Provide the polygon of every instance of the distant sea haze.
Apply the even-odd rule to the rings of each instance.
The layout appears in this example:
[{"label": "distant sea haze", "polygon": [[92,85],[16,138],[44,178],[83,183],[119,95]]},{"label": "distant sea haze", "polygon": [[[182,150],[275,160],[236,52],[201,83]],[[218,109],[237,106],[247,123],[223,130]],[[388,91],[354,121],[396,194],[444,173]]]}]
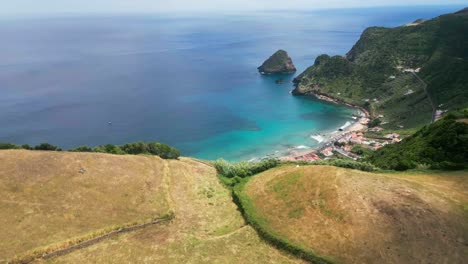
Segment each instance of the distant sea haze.
[{"label": "distant sea haze", "polygon": [[[362,31],[369,26],[396,26],[408,23],[420,18],[430,18],[445,13],[456,11],[459,7],[429,7],[352,9],[299,12],[248,13],[241,16],[184,17],[156,16],[98,16],[42,19],[0,20],[0,29],[0,141],[21,144],[34,144],[46,142],[68,148],[84,145],[117,144],[138,141],[158,141],[178,147],[184,155],[207,159],[248,160],[270,154],[282,154],[293,148],[310,148],[318,145],[322,134],[331,132],[352,121],[353,109],[304,97],[295,97],[290,94],[294,75],[261,76],[256,69],[266,58],[280,48],[288,51],[300,73],[314,62],[315,57],[323,53],[344,55],[358,39]],[[274,82],[281,78],[285,81],[279,84]]]}]

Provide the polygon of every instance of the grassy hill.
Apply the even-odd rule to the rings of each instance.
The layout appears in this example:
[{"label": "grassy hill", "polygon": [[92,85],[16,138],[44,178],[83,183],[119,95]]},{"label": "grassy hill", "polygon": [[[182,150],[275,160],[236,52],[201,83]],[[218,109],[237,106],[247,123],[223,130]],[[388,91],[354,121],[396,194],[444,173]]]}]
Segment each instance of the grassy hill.
[{"label": "grassy hill", "polygon": [[468,168],[468,109],[463,115],[451,114],[440,120],[419,130],[414,134],[399,143],[388,145],[372,153],[367,160],[380,168],[402,170],[413,169],[419,166],[423,166],[434,169],[459,169]]},{"label": "grassy hill", "polygon": [[[262,241],[252,229],[246,225],[231,198],[229,191],[220,184],[214,168],[193,159],[167,160],[148,155],[112,155],[108,154],[15,150],[1,150],[0,155],[0,223],[2,227],[0,238],[0,263],[11,260],[16,256],[17,261],[29,262],[35,258],[40,262],[77,263],[225,263],[302,263],[296,259],[278,251]],[[41,259],[42,254],[55,252],[116,230],[124,231],[79,247],[50,258]],[[158,219],[163,221],[133,229],[138,224],[149,223]]]},{"label": "grassy hill", "polygon": [[282,166],[259,174],[253,177],[238,190],[242,206],[245,210],[248,218],[264,231],[280,240],[331,262],[352,263],[464,263],[468,252],[467,244],[468,238],[468,196],[466,192],[468,181],[467,172],[425,172],[397,173],[372,173],[327,166]]},{"label": "grassy hill", "polygon": [[[297,95],[312,94],[325,94],[343,101],[369,108],[374,116],[383,115],[383,121],[389,123],[384,126],[389,128],[406,127],[417,127],[430,122],[434,108],[449,110],[466,107],[468,100],[468,90],[466,84],[468,80],[468,50],[468,12],[461,11],[456,13],[445,15],[429,20],[394,28],[372,27],[365,30],[359,40],[345,56],[334,56],[322,55],[317,58],[313,66],[307,69],[295,79],[296,87],[293,93]],[[415,74],[403,72],[406,69],[417,69],[421,71]]]}]

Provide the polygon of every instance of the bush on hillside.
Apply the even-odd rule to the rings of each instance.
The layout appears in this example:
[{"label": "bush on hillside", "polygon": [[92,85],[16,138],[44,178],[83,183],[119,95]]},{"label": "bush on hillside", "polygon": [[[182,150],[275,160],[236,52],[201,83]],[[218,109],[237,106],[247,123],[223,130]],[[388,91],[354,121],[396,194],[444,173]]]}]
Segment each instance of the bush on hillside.
[{"label": "bush on hillside", "polygon": [[373,127],[379,126],[382,122],[379,118],[374,118],[376,119],[372,119],[368,124],[368,127],[372,128]]},{"label": "bush on hillside", "polygon": [[176,159],[181,156],[180,155],[180,151],[176,149],[165,144],[159,143],[157,142],[147,143],[147,148],[149,153],[155,155],[157,155],[164,159]]},{"label": "bush on hillside", "polygon": [[20,146],[22,147],[20,148],[28,150],[33,150],[33,147],[28,144],[24,144]]},{"label": "bush on hillside", "polygon": [[93,149],[93,152],[104,153],[114,154],[121,155],[126,154],[119,146],[111,144],[108,144],[104,145],[98,146]]},{"label": "bush on hillside", "polygon": [[[138,142],[134,143],[130,143],[120,146],[111,144],[101,145],[94,148],[86,146],[80,146],[68,151],[75,152],[94,152],[114,154],[121,155],[127,154],[131,154],[135,155],[140,154],[157,155],[164,159],[176,159],[180,157],[180,153],[179,150],[164,144],[156,142],[152,142],[148,143],[144,142]],[[57,151],[61,151],[61,149],[56,146],[52,145],[48,143],[42,143],[34,147],[26,144],[21,146],[9,143],[0,143],[0,149],[21,149],[34,150]]]},{"label": "bush on hillside", "polygon": [[144,142],[137,142],[133,143],[128,143],[120,146],[111,144],[102,145],[94,148],[91,148],[87,146],[82,146],[69,150],[75,152],[93,152],[106,153],[120,155],[128,154],[132,155],[145,154],[151,155],[155,155],[159,156],[164,159],[176,159],[180,157],[180,153],[179,150],[164,144],[156,142],[152,142],[148,143]]},{"label": "bush on hillside", "polygon": [[38,150],[51,151],[61,151],[61,149],[56,146],[52,145],[48,143],[42,143],[34,147],[34,150]]},{"label": "bush on hillside", "polygon": [[91,147],[85,146],[80,146],[78,147],[70,150],[68,151],[75,152],[93,152],[93,149]]},{"label": "bush on hillside", "polygon": [[9,149],[18,149],[22,147],[19,146],[14,144],[8,143],[6,143],[0,142],[0,149],[4,150]]},{"label": "bush on hillside", "polygon": [[333,160],[329,160],[314,162],[313,165],[327,165],[345,168],[353,169],[370,172],[372,171],[376,171],[379,169],[378,168],[371,164],[367,162],[362,162],[350,160],[340,159],[335,159]]},{"label": "bush on hillside", "polygon": [[405,139],[399,143],[388,145],[372,153],[367,160],[375,165],[384,169],[403,170],[412,169],[417,167],[421,164],[429,164],[431,169],[462,169],[468,167],[468,124],[457,121],[457,117],[453,115],[447,115],[445,118],[421,129],[413,135]]},{"label": "bush on hillside", "polygon": [[244,161],[233,163],[231,163],[223,159],[217,159],[213,164],[219,174],[224,177],[231,178],[237,177],[244,178],[261,172],[277,166],[281,163],[279,160],[270,158],[272,159],[267,159],[257,162],[248,162]]}]

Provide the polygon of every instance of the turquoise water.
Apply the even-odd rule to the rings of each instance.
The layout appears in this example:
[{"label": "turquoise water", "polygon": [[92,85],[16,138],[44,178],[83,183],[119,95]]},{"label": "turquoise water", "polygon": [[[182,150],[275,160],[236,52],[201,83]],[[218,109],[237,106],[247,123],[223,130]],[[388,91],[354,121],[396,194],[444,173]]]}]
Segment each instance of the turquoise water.
[{"label": "turquoise water", "polygon": [[[249,122],[250,126],[242,130],[236,130],[222,133],[204,140],[183,144],[182,148],[194,150],[195,156],[210,158],[222,157],[232,160],[250,159],[271,154],[280,155],[298,146],[311,148],[319,144],[309,136],[313,134],[334,131],[348,121],[353,121],[351,116],[356,113],[356,110],[341,106],[320,101],[314,98],[304,97],[295,97],[290,95],[291,84],[287,83],[282,85],[275,84],[276,76],[259,76],[257,80],[248,86],[242,87],[225,93],[227,100],[220,103]],[[283,80],[289,79],[293,76],[282,76]],[[239,107],[239,103],[245,104]]]},{"label": "turquoise water", "polygon": [[[314,147],[319,143],[309,137],[313,134],[334,131],[351,119],[355,110],[305,97],[290,96],[293,75],[283,76],[261,76],[256,69],[267,57],[280,48],[288,51],[298,69],[297,75],[314,62],[315,57],[323,53],[343,55],[351,48],[367,26],[395,26],[457,10],[457,6],[431,7],[355,9],[297,12],[280,12],[193,16],[103,16],[61,17],[40,19],[0,20],[0,125],[0,141],[34,145],[45,141],[68,149],[80,145],[119,144],[136,141],[160,141],[179,147],[183,154],[208,159],[223,157],[230,160],[244,160],[271,154],[280,154],[299,146]],[[274,83],[280,77],[286,81],[280,85]]]}]

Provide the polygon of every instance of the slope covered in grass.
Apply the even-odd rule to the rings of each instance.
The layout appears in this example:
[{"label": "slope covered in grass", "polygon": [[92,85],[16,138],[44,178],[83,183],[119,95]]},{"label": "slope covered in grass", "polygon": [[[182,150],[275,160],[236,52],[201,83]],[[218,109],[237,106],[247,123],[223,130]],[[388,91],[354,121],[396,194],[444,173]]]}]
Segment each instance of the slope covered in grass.
[{"label": "slope covered in grass", "polygon": [[61,242],[74,237],[88,234],[107,227],[123,225],[132,222],[141,222],[167,214],[170,209],[166,199],[167,193],[163,185],[164,167],[162,159],[155,157],[134,156],[134,157],[110,155],[77,153],[62,153],[46,151],[6,150],[0,152],[0,224],[2,228],[0,243],[0,259],[8,259],[34,249]]},{"label": "slope covered in grass", "polygon": [[222,186],[213,167],[188,158],[176,160],[164,160],[154,156],[116,155],[93,153],[50,152],[18,150],[0,150],[0,190],[2,194],[0,201],[2,233],[0,240],[0,261],[10,259],[15,255],[25,256],[28,250],[59,245],[61,249],[74,244],[70,239],[85,234],[92,234],[116,225],[120,226],[126,223],[142,222],[171,213],[174,217],[170,220],[112,236],[54,257],[43,259],[36,255],[37,261],[55,263],[301,263],[302,262],[275,249],[260,239],[253,229],[246,225],[231,198],[229,191]]},{"label": "slope covered in grass", "polygon": [[[317,58],[314,65],[307,69],[295,79],[296,87],[293,93],[298,95],[316,93],[329,95],[349,103],[367,107],[376,115],[384,115],[384,120],[389,128],[406,127],[417,127],[430,122],[433,109],[438,107],[447,110],[465,107],[468,101],[468,90],[466,85],[468,81],[468,36],[468,12],[464,11],[445,15],[410,26],[403,26],[394,28],[370,27],[363,32],[360,39],[346,55],[346,57],[322,55]],[[420,72],[416,75],[402,72],[406,69],[415,70],[419,68]]]},{"label": "slope covered in grass", "polygon": [[468,208],[468,196],[466,192],[468,185],[468,174],[464,172],[442,173],[421,173],[393,174],[372,173],[327,166],[282,166],[259,174],[249,180],[245,185],[241,193],[249,213],[262,228],[282,240],[330,260],[343,263],[463,263],[468,252],[467,244],[468,238]]},{"label": "slope covered in grass", "polygon": [[231,198],[229,191],[222,186],[217,178],[214,168],[187,158],[180,161],[172,161],[168,163],[171,171],[170,186],[172,204],[175,212],[175,218],[169,223],[159,226],[154,226],[120,236],[112,240],[107,240],[89,247],[49,261],[51,263],[186,263],[299,263],[301,262],[291,257],[286,256],[262,241],[251,227],[246,225]]},{"label": "slope covered in grass", "polygon": [[377,166],[386,169],[403,170],[415,168],[418,166],[426,166],[435,169],[459,169],[468,168],[468,125],[465,121],[464,116],[460,117],[452,114],[430,125],[424,127],[409,137],[398,143],[389,145],[382,148],[371,154],[368,160]]}]

